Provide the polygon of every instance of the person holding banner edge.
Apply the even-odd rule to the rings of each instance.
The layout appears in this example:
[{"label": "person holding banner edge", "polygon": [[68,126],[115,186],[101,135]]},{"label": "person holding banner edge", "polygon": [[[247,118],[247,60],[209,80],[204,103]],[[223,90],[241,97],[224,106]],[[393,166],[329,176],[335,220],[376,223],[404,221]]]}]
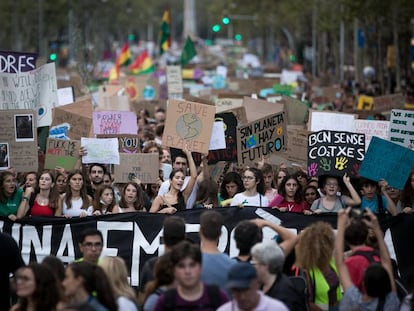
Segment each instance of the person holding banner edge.
[{"label": "person holding banner edge", "polygon": [[359,206],[361,203],[361,199],[351,182],[349,176],[345,173],[343,177],[343,182],[345,186],[349,191],[350,197],[345,195],[338,196],[337,194],[340,189],[339,185],[339,181],[337,177],[333,176],[327,175],[322,178],[322,191],[325,195],[319,199],[315,200],[312,205],[310,211],[306,211],[305,214],[309,215],[315,213],[315,214],[326,213],[335,213],[344,208],[348,206]]}]

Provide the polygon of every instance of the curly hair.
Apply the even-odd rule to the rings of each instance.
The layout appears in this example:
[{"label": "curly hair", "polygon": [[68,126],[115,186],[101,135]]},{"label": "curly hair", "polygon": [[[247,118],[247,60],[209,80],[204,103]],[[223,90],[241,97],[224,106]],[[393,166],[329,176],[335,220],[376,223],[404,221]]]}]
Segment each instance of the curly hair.
[{"label": "curly hair", "polygon": [[332,226],[328,222],[319,221],[312,224],[303,230],[300,234],[298,243],[295,250],[296,252],[296,265],[301,268],[309,270],[309,269],[316,268],[323,269],[328,266],[333,254],[335,238]]}]

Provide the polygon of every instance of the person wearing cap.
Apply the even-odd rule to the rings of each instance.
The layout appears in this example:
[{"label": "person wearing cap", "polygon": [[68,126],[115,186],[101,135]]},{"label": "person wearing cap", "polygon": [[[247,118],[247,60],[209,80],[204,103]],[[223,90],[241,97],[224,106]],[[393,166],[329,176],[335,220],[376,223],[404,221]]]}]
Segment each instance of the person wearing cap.
[{"label": "person wearing cap", "polygon": [[234,265],[233,265],[229,272],[226,285],[231,291],[233,299],[216,310],[221,311],[255,311],[253,310],[262,311],[288,311],[288,308],[279,300],[264,295],[259,289],[259,282],[257,278],[256,270],[252,264],[245,262],[240,262]]}]

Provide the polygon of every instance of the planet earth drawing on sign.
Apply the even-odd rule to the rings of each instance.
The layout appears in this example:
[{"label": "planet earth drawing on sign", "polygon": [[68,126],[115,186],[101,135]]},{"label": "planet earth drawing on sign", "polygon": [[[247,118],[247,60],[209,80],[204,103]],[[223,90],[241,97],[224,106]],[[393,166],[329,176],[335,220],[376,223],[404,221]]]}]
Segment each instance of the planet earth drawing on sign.
[{"label": "planet earth drawing on sign", "polygon": [[196,114],[188,113],[181,116],[177,119],[176,126],[176,131],[179,136],[184,139],[191,139],[196,137],[200,135],[202,130],[202,122],[198,117]]}]

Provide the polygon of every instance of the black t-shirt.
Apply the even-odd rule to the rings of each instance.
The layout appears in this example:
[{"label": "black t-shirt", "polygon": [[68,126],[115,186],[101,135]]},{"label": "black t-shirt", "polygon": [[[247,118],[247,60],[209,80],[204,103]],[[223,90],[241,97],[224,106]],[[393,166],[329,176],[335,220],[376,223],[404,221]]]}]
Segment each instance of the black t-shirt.
[{"label": "black t-shirt", "polygon": [[9,277],[10,273],[14,273],[17,269],[25,265],[21,256],[20,251],[16,242],[10,235],[0,232],[0,297],[0,310],[9,310],[10,306],[10,284]]}]

